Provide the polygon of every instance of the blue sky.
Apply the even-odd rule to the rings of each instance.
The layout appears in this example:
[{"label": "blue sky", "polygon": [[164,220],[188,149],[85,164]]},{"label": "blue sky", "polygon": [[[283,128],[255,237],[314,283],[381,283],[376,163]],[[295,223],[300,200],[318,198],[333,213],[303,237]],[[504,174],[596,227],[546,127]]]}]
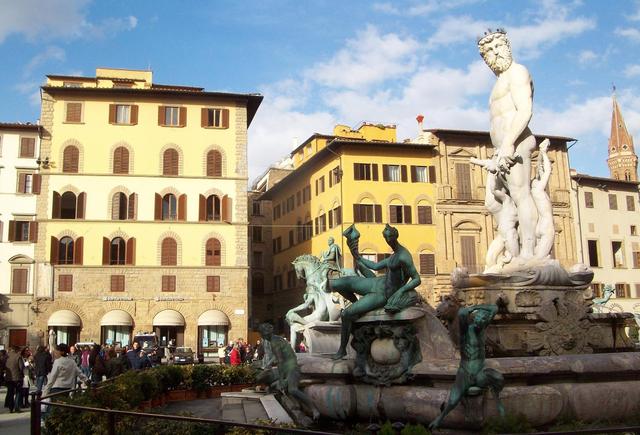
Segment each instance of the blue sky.
[{"label": "blue sky", "polygon": [[154,70],[154,82],[203,86],[208,90],[262,93],[266,97],[250,129],[249,160],[251,178],[314,132],[330,133],[336,122],[356,127],[362,120],[397,124],[399,140],[417,136],[415,115],[424,114],[426,128],[488,129],[487,100],[494,78],[477,53],[475,38],[491,25],[507,29],[516,61],[529,68],[535,84],[533,131],[578,138],[570,154],[572,168],[594,175],[607,175],[606,148],[611,116],[611,87],[614,82],[627,126],[636,138],[640,136],[640,1],[528,1],[436,0],[310,1],[182,1],[0,0],[0,56],[4,60],[0,83],[0,121],[35,121],[39,116],[39,88],[46,74],[71,74],[94,75],[97,66]]}]

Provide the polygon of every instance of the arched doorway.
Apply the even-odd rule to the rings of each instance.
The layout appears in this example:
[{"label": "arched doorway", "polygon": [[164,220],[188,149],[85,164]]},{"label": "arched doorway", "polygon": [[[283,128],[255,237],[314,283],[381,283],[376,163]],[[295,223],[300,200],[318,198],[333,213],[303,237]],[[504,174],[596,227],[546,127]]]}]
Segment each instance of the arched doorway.
[{"label": "arched doorway", "polygon": [[49,330],[52,330],[55,335],[55,344],[65,343],[66,344],[72,345],[79,341],[80,333],[82,326],[81,320],[78,314],[70,310],[57,310],[49,317],[48,324]]},{"label": "arched doorway", "polygon": [[224,312],[217,310],[208,310],[201,314],[198,319],[198,355],[202,354],[205,359],[211,359],[218,356],[218,347],[228,345],[228,331],[230,322],[227,316]]},{"label": "arched doorway", "polygon": [[169,346],[171,348],[182,346],[184,346],[184,335],[185,321],[183,315],[174,310],[162,310],[153,318],[153,326],[161,347]]},{"label": "arched doorway", "polygon": [[106,313],[101,320],[101,343],[111,345],[115,345],[123,347],[131,344],[131,335],[133,324],[133,319],[126,311],[120,310],[113,310]]}]

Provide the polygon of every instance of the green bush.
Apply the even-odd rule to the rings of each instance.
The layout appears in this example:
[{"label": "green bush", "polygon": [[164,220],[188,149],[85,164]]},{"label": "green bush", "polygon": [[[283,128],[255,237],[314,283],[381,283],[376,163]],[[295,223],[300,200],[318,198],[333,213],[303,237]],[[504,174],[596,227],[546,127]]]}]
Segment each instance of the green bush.
[{"label": "green bush", "polygon": [[419,424],[416,425],[408,424],[401,430],[401,435],[429,435],[432,433],[426,429],[423,425]]},{"label": "green bush", "polygon": [[530,433],[535,431],[532,425],[531,425],[524,414],[506,414],[505,417],[489,417],[484,423],[482,433],[487,434],[516,433]]},{"label": "green bush", "polygon": [[158,396],[161,392],[160,385],[155,373],[151,370],[147,371],[143,371],[139,373],[140,388],[141,388],[144,398],[144,400],[150,400]]},{"label": "green bush", "polygon": [[199,392],[204,392],[211,385],[212,371],[213,373],[212,366],[204,365],[198,365],[193,368],[192,373],[192,384],[193,388]]}]

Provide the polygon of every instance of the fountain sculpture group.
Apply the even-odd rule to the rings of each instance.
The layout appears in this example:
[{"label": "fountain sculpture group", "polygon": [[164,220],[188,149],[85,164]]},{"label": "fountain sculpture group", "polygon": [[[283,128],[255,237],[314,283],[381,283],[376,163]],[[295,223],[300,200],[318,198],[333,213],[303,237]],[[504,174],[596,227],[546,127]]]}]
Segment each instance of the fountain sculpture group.
[{"label": "fountain sculpture group", "polygon": [[[491,138],[495,150],[492,159],[470,161],[486,170],[485,206],[494,218],[498,233],[488,248],[484,273],[472,275],[460,267],[451,273],[453,293],[444,297],[436,311],[421,300],[415,288],[421,283],[410,253],[400,244],[398,229],[386,225],[382,235],[394,253],[380,262],[369,261],[359,254],[359,232],[353,224],[343,232],[353,259],[354,270],[342,268],[342,254],[332,238],[321,258],[305,254],[293,262],[298,277],[307,281],[303,304],[289,311],[286,318],[291,327],[291,346],[302,336],[311,352],[298,355],[299,370],[288,366],[289,382],[297,384],[288,390],[311,410],[329,418],[344,420],[350,418],[412,420],[436,426],[477,428],[487,417],[507,412],[524,414],[533,425],[546,425],[561,417],[592,421],[605,417],[614,419],[640,414],[640,353],[628,352],[634,348],[623,328],[633,317],[619,313],[593,313],[590,287],[594,272],[580,264],[567,271],[551,256],[555,234],[552,205],[546,189],[551,172],[548,138],[539,143],[527,127],[532,115],[533,84],[527,69],[513,60],[505,31],[499,30],[486,33],[478,42],[479,53],[498,78],[490,96]],[[538,148],[535,175],[531,180],[532,154]],[[310,382],[302,394],[297,387],[299,377]],[[281,376],[281,388],[287,380]]]}]

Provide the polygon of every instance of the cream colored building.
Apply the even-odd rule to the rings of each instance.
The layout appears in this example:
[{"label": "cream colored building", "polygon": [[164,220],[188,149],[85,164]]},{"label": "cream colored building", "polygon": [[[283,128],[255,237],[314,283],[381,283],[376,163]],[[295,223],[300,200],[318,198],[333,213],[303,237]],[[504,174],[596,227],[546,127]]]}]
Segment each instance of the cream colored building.
[{"label": "cream colored building", "polygon": [[0,123],[0,346],[16,345],[23,346],[29,342],[28,331],[32,317],[29,309],[33,296],[35,270],[35,244],[38,233],[38,223],[36,219],[36,199],[41,189],[41,180],[38,163],[40,126],[33,124],[11,123]]},{"label": "cream colored building", "polygon": [[247,130],[262,99],[261,95],[208,92],[201,88],[154,84],[151,72],[98,68],[95,77],[47,76],[47,84],[42,87],[42,157],[54,162],[49,170],[43,171],[42,192],[36,208],[40,227],[35,259],[41,264],[38,282],[35,328],[43,338],[52,329],[58,342],[76,340],[128,344],[137,331],[155,331],[162,344],[187,345],[203,353],[215,353],[218,345],[247,335],[248,312],[247,213]]}]

